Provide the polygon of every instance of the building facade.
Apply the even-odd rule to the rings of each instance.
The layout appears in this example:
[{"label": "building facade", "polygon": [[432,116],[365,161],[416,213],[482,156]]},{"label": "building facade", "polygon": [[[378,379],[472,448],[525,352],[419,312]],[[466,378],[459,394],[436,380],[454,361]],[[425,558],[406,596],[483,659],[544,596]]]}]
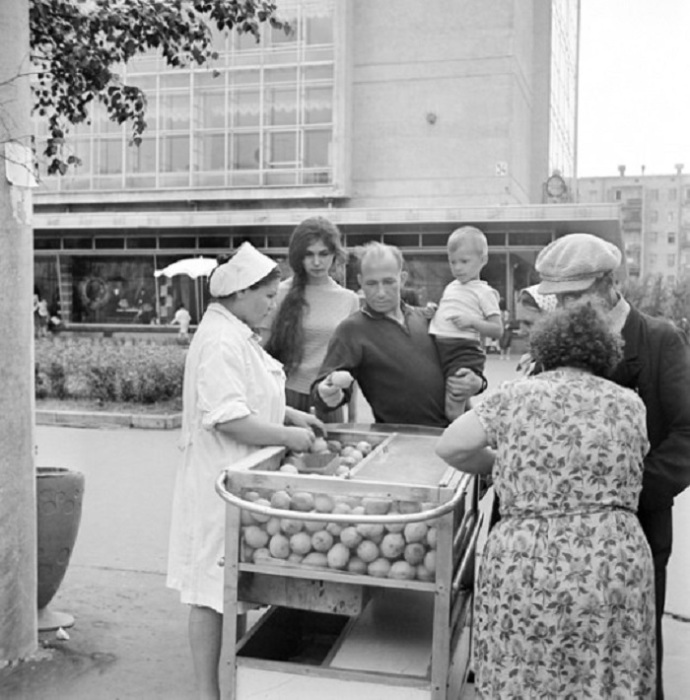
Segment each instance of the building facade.
[{"label": "building facade", "polygon": [[619,176],[586,178],[578,179],[578,201],[584,204],[595,203],[608,203],[621,205],[621,234],[626,253],[629,274],[633,277],[660,276],[671,285],[681,277],[690,275],[690,175],[683,174],[683,164],[676,164],[675,173],[665,175],[627,174],[624,166],[619,167]]},{"label": "building facade", "polygon": [[[197,319],[205,302],[202,285],[185,278],[154,278],[153,272],[180,258],[229,252],[246,239],[275,258],[284,258],[290,233],[301,218],[326,215],[340,226],[349,247],[375,239],[399,245],[410,265],[411,276],[423,299],[436,299],[450,278],[444,247],[447,235],[459,225],[474,223],[488,231],[491,260],[484,277],[501,292],[510,309],[514,290],[532,281],[535,253],[554,237],[585,223],[592,231],[616,239],[617,207],[590,208],[585,212],[570,204],[576,176],[577,54],[580,0],[441,0],[433,5],[413,0],[281,0],[278,14],[290,22],[290,33],[265,28],[260,42],[239,34],[215,37],[219,55],[216,65],[205,69],[167,69],[156,55],[138,58],[124,69],[123,80],[140,86],[147,95],[147,131],[140,147],[129,146],[127,132],[96,109],[90,123],[75,128],[69,145],[82,163],[64,176],[44,177],[35,198],[36,282],[40,292],[68,323],[141,322],[143,305],[149,318],[169,322],[177,303],[185,303]],[[567,187],[552,204],[545,204],[545,182],[556,171]],[[351,269],[344,280],[354,287],[355,278]],[[37,142],[46,136],[38,123]]]}]

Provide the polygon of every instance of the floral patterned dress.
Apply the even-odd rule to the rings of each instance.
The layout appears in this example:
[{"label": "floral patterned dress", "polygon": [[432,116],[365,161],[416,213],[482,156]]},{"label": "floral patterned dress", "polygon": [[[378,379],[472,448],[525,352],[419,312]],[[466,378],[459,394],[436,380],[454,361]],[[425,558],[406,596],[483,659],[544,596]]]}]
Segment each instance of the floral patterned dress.
[{"label": "floral patterned dress", "polygon": [[561,369],[503,384],[474,409],[497,453],[492,475],[501,506],[501,518],[488,537],[479,574],[475,602],[475,687],[480,698],[551,698],[653,698],[655,694],[655,632],[653,564],[650,550],[635,514],[642,482],[642,460],[648,449],[644,404],[634,392],[576,369]]}]

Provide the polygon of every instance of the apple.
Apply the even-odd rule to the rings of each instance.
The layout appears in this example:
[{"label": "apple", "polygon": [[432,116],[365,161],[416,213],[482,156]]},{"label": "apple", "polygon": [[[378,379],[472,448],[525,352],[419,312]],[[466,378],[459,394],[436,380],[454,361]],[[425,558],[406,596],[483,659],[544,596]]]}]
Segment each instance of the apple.
[{"label": "apple", "polygon": [[369,442],[365,441],[361,441],[356,445],[356,449],[360,452],[365,456],[369,454],[372,450],[372,446]]},{"label": "apple", "polygon": [[327,447],[329,451],[334,453],[339,454],[342,448],[342,443],[338,440],[331,439],[327,441]]},{"label": "apple", "polygon": [[364,456],[358,449],[353,449],[348,455],[350,458],[355,460],[355,462],[358,462],[362,460]]},{"label": "apple", "polygon": [[355,459],[349,456],[344,456],[339,458],[339,466],[344,466],[350,468],[354,467],[357,463]]},{"label": "apple", "polygon": [[329,450],[327,441],[322,437],[316,437],[309,450],[313,453],[328,452]]},{"label": "apple", "polygon": [[347,371],[342,370],[340,371],[335,371],[330,374],[330,380],[333,385],[342,388],[347,388],[351,385],[354,380],[351,374]]}]

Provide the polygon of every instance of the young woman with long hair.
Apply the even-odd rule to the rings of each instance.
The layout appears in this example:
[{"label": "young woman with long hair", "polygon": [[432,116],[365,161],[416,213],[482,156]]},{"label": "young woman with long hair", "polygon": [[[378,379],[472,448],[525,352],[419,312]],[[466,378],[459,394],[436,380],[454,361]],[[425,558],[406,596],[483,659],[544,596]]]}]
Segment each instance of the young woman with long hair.
[{"label": "young woman with long hair", "polygon": [[[311,409],[310,395],[311,385],[316,377],[324,357],[328,343],[337,325],[348,316],[359,309],[359,300],[356,293],[343,287],[333,279],[332,274],[337,265],[346,263],[347,254],[342,245],[340,232],[333,223],[322,217],[314,217],[302,221],[293,232],[289,243],[288,260],[294,275],[281,283],[278,292],[278,305],[264,348],[283,364],[287,376],[286,397],[288,405],[307,412]],[[342,421],[343,413],[341,409],[320,417],[333,423]]]}]

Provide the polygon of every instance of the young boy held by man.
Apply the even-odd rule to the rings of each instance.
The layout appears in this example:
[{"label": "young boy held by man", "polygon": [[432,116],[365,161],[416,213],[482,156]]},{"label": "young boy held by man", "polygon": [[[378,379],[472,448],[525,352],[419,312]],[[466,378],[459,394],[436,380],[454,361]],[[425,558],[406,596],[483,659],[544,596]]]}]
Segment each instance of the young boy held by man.
[{"label": "young boy held by man", "polygon": [[[465,226],[451,232],[447,243],[448,259],[454,280],[446,286],[437,309],[430,323],[429,332],[434,337],[445,378],[455,375],[462,367],[483,373],[486,357],[483,347],[483,337],[500,338],[503,332],[498,292],[486,282],[480,279],[480,273],[488,261],[488,244],[484,233],[475,227]],[[447,393],[445,403],[446,416],[451,422],[465,411],[465,401],[457,402]]]}]

